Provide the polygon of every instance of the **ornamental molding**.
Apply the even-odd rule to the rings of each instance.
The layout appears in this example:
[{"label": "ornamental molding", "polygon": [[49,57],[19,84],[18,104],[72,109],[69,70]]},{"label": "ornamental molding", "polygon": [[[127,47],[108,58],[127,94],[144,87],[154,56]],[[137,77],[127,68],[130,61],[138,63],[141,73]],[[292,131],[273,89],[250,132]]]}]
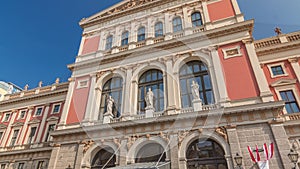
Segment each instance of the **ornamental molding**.
[{"label": "ornamental molding", "polygon": [[278,80],[272,83],[271,84],[272,87],[284,86],[287,85],[296,84],[296,81],[298,80],[294,79],[281,79],[279,80]]},{"label": "ornamental molding", "polygon": [[8,126],[4,124],[0,124],[0,129],[6,129],[7,127]]},{"label": "ornamental molding", "polygon": [[59,117],[55,116],[54,116],[47,118],[46,122],[47,121],[58,121],[59,119]]},{"label": "ornamental molding", "polygon": [[14,127],[24,126],[24,122],[16,122],[11,125]]},{"label": "ornamental molding", "polygon": [[92,140],[87,140],[80,142],[84,145],[83,149],[83,153],[86,153],[89,149],[95,142]]},{"label": "ornamental molding", "polygon": [[291,63],[298,63],[298,62],[300,59],[300,57],[293,57],[295,58],[290,58],[287,60]]}]

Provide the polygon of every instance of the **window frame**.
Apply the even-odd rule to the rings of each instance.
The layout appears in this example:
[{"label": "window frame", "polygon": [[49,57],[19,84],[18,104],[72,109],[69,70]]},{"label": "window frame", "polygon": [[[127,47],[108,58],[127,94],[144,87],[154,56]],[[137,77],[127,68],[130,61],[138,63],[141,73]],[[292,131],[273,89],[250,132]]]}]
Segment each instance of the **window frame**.
[{"label": "window frame", "polygon": [[[11,117],[12,112],[11,114],[10,112],[8,113],[4,113],[3,117],[2,122],[9,122],[9,121]],[[8,118],[6,120],[6,118],[8,114]]]},{"label": "window frame", "polygon": [[113,35],[108,35],[107,37],[106,35],[105,46],[105,50],[111,50],[113,46]]},{"label": "window frame", "polygon": [[43,160],[39,160],[38,162],[37,160],[36,169],[43,169],[44,167],[45,161]]},{"label": "window frame", "polygon": [[[203,94],[203,99],[201,98],[201,99],[203,104],[206,105],[214,104],[216,103],[216,99],[214,93],[213,84],[211,75],[209,71],[209,67],[203,62],[198,60],[192,60],[187,62],[179,68],[179,84],[180,96],[181,108],[189,108],[193,107],[193,101],[191,87],[191,84],[187,83],[192,79],[196,80],[196,78],[200,78],[201,82],[201,85],[197,82],[199,86],[199,90],[200,98],[201,96],[201,91]],[[209,77],[210,83],[210,89],[206,88],[205,81],[205,76]],[[191,65],[192,69],[190,73],[181,74],[184,68],[186,71],[190,71],[188,70]],[[187,97],[187,99],[188,107],[184,107],[183,97]],[[184,83],[186,91],[183,94],[181,83],[182,79]],[[194,72],[195,67],[193,66],[198,65],[199,65],[199,70],[198,72]],[[211,93],[211,97],[212,101],[209,101],[208,94]],[[201,66],[205,66],[206,70],[201,70]],[[185,66],[187,67],[185,69],[184,65]],[[202,90],[201,88],[202,85]]]},{"label": "window frame", "polygon": [[[288,84],[290,85],[276,86],[271,86],[274,87],[275,92],[277,96],[278,100],[283,100],[280,94],[280,91],[285,91],[289,90],[293,91],[293,93],[295,97],[295,98],[296,101],[299,107],[300,103],[300,96],[298,96],[298,92],[299,93],[296,88],[295,85],[296,84]],[[284,114],[289,114],[286,110],[285,105],[283,109]]]},{"label": "window frame", "polygon": [[[162,21],[159,21],[155,23],[154,26],[154,32],[155,38],[162,37],[164,36],[164,25]],[[161,26],[161,27],[158,28],[160,29],[156,29],[158,24],[162,25]],[[159,34],[160,33],[162,34]]]},{"label": "window frame", "polygon": [[[13,128],[12,131],[13,131],[11,136],[10,139],[9,143],[9,147],[14,147],[16,144],[17,143],[20,132],[20,128]],[[16,135],[15,137],[15,131],[18,131]]]},{"label": "window frame", "polygon": [[[183,31],[182,17],[178,16],[177,16],[172,19],[172,23],[173,33],[177,33]],[[175,24],[174,22],[175,20],[177,22]],[[179,20],[180,22],[181,23],[177,23]]]},{"label": "window frame", "polygon": [[[26,140],[27,144],[33,144],[34,143],[38,132],[37,133],[38,129],[38,125],[32,125],[34,126],[30,126],[30,130],[28,134],[27,141]],[[32,128],[36,128],[35,131],[34,135],[33,135],[31,138]]]},{"label": "window frame", "polygon": [[7,164],[4,163],[0,164],[0,169],[6,169],[6,165]]},{"label": "window frame", "polygon": [[[142,26],[138,28],[137,33],[137,42],[141,42],[146,40],[146,27],[144,26]],[[140,31],[143,30],[142,32]]]},{"label": "window frame", "polygon": [[[28,110],[24,109],[19,111],[18,119],[25,119],[27,111]],[[22,118],[21,116],[22,112],[24,112],[24,116]]]},{"label": "window frame", "polygon": [[[279,62],[281,63],[269,64],[266,66],[268,67],[271,77],[271,78],[275,78],[279,77],[288,76],[288,74],[286,70],[286,68],[284,62]],[[277,66],[281,66],[283,73],[283,74],[274,75],[273,72],[272,68]]]},{"label": "window frame", "polygon": [[[38,117],[43,115],[44,106],[40,106],[35,108],[34,117]],[[38,110],[41,110],[41,113],[37,115]]]},{"label": "window frame", "polygon": [[[43,142],[50,142],[51,140],[50,134],[51,132],[56,130],[57,124],[56,122],[52,122],[52,123],[49,122],[45,131],[47,132],[44,134]],[[50,131],[49,129],[51,128],[49,127],[53,125],[54,127],[54,129]]]},{"label": "window frame", "polygon": [[[299,104],[297,100],[296,96],[293,90],[281,90],[283,91],[279,91],[279,95],[280,95],[282,101],[285,101],[285,110],[287,114],[300,113],[300,109]],[[282,93],[282,92],[286,93],[284,94],[287,95],[287,92],[291,92],[291,93],[294,98],[294,100],[292,101],[288,100],[290,101],[283,100],[281,95]],[[287,104],[289,105],[293,103],[295,103],[297,107],[298,111],[299,112],[294,112],[294,109],[293,112],[288,112],[286,108]]]},{"label": "window frame", "polygon": [[[19,162],[18,165],[17,169],[24,169],[25,167],[25,162]],[[21,165],[21,166],[20,167],[20,165]]]},{"label": "window frame", "polygon": [[127,46],[129,43],[129,31],[125,30],[127,31],[122,32],[121,37],[121,46]]},{"label": "window frame", "polygon": [[[202,15],[200,11],[195,11],[191,13],[191,19],[192,27],[194,28],[198,27],[203,26],[203,20]],[[193,20],[193,15],[195,15],[198,14],[200,15],[200,18],[195,18],[197,19]],[[199,22],[200,20],[200,25],[195,24],[197,25],[194,25],[194,22],[197,23]]]},{"label": "window frame", "polygon": [[[144,72],[139,76],[138,82],[138,86],[137,109],[137,113],[140,114],[144,114],[145,112],[146,104],[145,97],[147,93],[149,87],[156,86],[157,88],[155,92],[152,88],[152,92],[154,93],[154,99],[156,100],[153,100],[155,111],[155,112],[159,112],[164,111],[166,105],[165,100],[165,87],[164,76],[164,72],[159,69],[157,69],[153,68],[155,69],[150,69]],[[156,75],[157,79],[156,80],[152,80],[153,71],[156,71]],[[151,81],[146,81],[147,77],[147,73],[149,73],[150,72]],[[144,97],[139,98],[142,96],[140,92],[141,89],[139,88],[143,88],[144,93],[143,94]],[[142,78],[145,74],[146,77],[144,82],[141,82]],[[160,92],[160,86],[162,83],[162,95]],[[161,103],[160,104],[161,99],[163,101],[162,104],[162,110],[160,109]],[[161,73],[162,78],[160,80],[159,77],[159,73]],[[144,106],[145,107],[141,108],[142,106],[139,104],[143,104]],[[155,94],[157,94],[158,98],[155,98]],[[158,106],[157,104],[158,102]]]},{"label": "window frame", "polygon": [[[51,115],[52,114],[59,114],[60,113],[62,104],[60,103],[56,103],[58,104],[53,104],[52,109]],[[60,106],[59,107],[57,112],[54,112],[56,106]]]}]

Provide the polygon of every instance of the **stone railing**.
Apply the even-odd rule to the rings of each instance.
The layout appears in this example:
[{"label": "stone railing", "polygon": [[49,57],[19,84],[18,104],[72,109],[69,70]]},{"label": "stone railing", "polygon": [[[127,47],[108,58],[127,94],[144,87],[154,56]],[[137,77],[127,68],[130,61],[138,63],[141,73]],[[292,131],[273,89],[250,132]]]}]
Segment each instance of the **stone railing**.
[{"label": "stone railing", "polygon": [[182,32],[178,32],[180,33],[175,33],[173,34],[173,38],[179,38],[184,36],[184,33]]},{"label": "stone railing", "polygon": [[289,114],[284,115],[286,120],[292,120],[290,121],[296,120],[300,120],[300,111],[299,113],[295,113]]},{"label": "stone railing", "polygon": [[118,48],[120,52],[125,51],[129,50],[128,49],[128,46],[122,46]]},{"label": "stone railing", "polygon": [[192,107],[188,107],[190,108],[185,108],[181,109],[180,113],[183,113],[181,114],[186,113],[190,113],[194,112],[194,108]]},{"label": "stone railing", "polygon": [[270,46],[277,44],[280,44],[281,42],[279,38],[277,37],[274,38],[265,40],[255,42],[255,48],[257,49]]},{"label": "stone railing", "polygon": [[164,41],[164,36],[160,36],[162,37],[158,37],[154,39],[154,44],[159,43]]},{"label": "stone railing", "polygon": [[136,45],[136,48],[142,47],[146,45],[146,42],[144,41],[140,42],[139,41]]},{"label": "stone railing", "polygon": [[193,29],[193,33],[197,33],[202,32],[206,29],[202,26],[201,27],[197,27]]},{"label": "stone railing", "polygon": [[295,33],[289,34],[288,33],[287,38],[289,42],[296,41],[300,40],[300,32]]},{"label": "stone railing", "polygon": [[32,149],[37,148],[50,147],[50,142],[44,142],[42,143],[34,143],[30,144],[18,145],[13,146],[3,147],[0,148],[0,152],[5,152],[12,151],[21,150]]}]

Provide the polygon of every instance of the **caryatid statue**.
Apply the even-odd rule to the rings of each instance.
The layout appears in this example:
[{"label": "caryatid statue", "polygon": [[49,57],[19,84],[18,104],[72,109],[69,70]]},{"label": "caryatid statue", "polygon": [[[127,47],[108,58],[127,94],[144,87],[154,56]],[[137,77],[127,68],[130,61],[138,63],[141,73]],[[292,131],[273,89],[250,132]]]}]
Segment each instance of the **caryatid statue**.
[{"label": "caryatid statue", "polygon": [[153,100],[154,96],[153,92],[152,92],[151,88],[149,88],[147,93],[146,96],[145,100],[146,102],[146,108],[154,108]]},{"label": "caryatid statue", "polygon": [[197,83],[193,80],[192,82],[191,89],[193,97],[193,100],[200,100],[199,87],[198,83]]}]

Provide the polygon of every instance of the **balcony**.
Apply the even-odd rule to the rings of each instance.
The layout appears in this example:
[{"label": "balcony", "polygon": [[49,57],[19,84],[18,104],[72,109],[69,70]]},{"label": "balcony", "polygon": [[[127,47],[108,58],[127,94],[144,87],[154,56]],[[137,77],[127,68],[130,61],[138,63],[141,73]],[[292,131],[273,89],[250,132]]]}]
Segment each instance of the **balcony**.
[{"label": "balcony", "polygon": [[300,112],[298,113],[286,114],[284,115],[284,119],[287,121],[291,121],[300,120]]}]

